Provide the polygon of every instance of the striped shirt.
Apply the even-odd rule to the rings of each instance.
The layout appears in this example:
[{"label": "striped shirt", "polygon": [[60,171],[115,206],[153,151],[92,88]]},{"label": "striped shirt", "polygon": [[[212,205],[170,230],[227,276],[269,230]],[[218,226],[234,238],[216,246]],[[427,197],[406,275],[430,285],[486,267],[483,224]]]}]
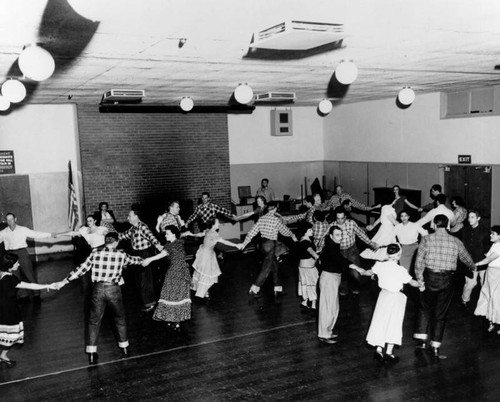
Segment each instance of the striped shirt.
[{"label": "striped shirt", "polygon": [[143,259],[139,257],[133,257],[120,250],[113,249],[105,246],[103,249],[94,250],[87,259],[67,276],[66,280],[71,281],[76,279],[82,276],[91,269],[91,278],[92,282],[111,282],[120,285],[125,284],[122,275],[123,268],[128,265],[140,265],[143,261]]},{"label": "striped shirt", "polygon": [[154,235],[146,224],[141,221],[139,221],[137,225],[133,226],[125,232],[119,234],[119,240],[131,240],[131,243],[133,250],[146,250],[152,245],[157,246],[161,244]]},{"label": "striped shirt", "polygon": [[261,217],[257,222],[250,230],[247,235],[243,243],[243,247],[246,247],[255,236],[260,233],[263,238],[270,240],[277,240],[278,236],[278,232],[285,236],[290,237],[294,236],[290,229],[284,225],[280,218],[276,217],[273,211]]},{"label": "striped shirt", "polygon": [[475,269],[474,261],[460,240],[453,236],[447,233],[446,228],[437,228],[435,233],[429,235],[424,237],[419,246],[415,266],[415,273],[418,281],[423,281],[423,274],[425,269],[429,269],[433,271],[455,271],[457,268],[457,258],[472,270]]}]

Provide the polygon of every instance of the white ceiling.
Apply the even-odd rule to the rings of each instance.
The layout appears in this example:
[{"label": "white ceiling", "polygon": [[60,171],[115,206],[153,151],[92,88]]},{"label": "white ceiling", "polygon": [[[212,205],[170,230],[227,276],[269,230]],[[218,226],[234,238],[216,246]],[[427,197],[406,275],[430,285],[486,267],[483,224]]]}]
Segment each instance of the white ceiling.
[{"label": "white ceiling", "polygon": [[[257,93],[272,91],[288,91],[297,93],[297,105],[315,105],[324,97],[341,98],[344,103],[392,97],[404,86],[410,86],[418,93],[456,90],[500,84],[500,71],[493,68],[500,63],[500,0],[164,0],[81,0],[90,3],[101,3],[97,23],[83,18],[69,7],[67,0],[0,0],[0,78],[19,77],[16,60],[24,45],[33,42],[39,42],[55,56],[56,72],[51,78],[37,85],[26,81],[31,91],[25,103],[98,103],[104,91],[114,88],[143,89],[147,92],[143,103],[177,104],[182,96],[191,96],[197,105],[226,105],[237,83],[247,82]],[[341,48],[284,55],[273,53],[249,57],[248,51],[253,32],[293,19],[316,22],[343,23],[346,36]],[[348,87],[339,86],[332,77],[336,66],[341,59],[353,59],[359,69],[358,79]],[[182,48],[178,46],[180,37],[188,40]]]}]

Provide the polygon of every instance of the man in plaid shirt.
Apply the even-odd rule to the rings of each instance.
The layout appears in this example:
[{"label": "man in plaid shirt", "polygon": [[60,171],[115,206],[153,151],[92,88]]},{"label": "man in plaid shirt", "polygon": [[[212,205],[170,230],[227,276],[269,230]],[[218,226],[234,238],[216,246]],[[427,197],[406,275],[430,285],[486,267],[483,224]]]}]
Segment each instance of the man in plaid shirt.
[{"label": "man in plaid shirt", "polygon": [[139,257],[132,257],[120,250],[116,250],[118,243],[118,235],[115,231],[105,235],[105,247],[95,249],[87,259],[63,280],[55,284],[58,289],[91,271],[91,279],[93,283],[90,314],[88,325],[86,352],[89,356],[89,364],[97,364],[97,341],[101,320],[108,305],[113,315],[119,339],[118,346],[121,350],[123,357],[127,357],[129,344],[128,340],[125,313],[120,286],[124,283],[122,276],[123,268],[128,265],[139,265],[143,263],[143,259]]},{"label": "man in plaid shirt", "polygon": [[[341,207],[337,207],[334,212],[335,220],[332,224],[338,226],[342,231],[342,237],[340,245],[340,249],[343,256],[352,263],[358,266],[361,266],[359,251],[356,245],[356,237],[357,237],[373,249],[378,249],[379,245],[371,241],[366,234],[353,220],[347,219],[345,210]],[[355,295],[359,295],[360,275],[356,270],[348,270],[351,288],[351,292]],[[341,296],[348,294],[345,288],[346,284],[344,283],[340,292]]]},{"label": "man in plaid shirt", "polygon": [[199,226],[200,230],[204,230],[208,221],[217,217],[217,214],[221,214],[229,218],[234,220],[236,217],[230,211],[215,204],[210,201],[210,194],[207,192],[203,192],[201,198],[202,204],[198,205],[192,215],[188,219],[185,224],[186,228],[197,218],[199,222]]},{"label": "man in plaid shirt", "polygon": [[255,297],[261,297],[260,289],[271,271],[273,275],[274,287],[275,295],[279,297],[282,293],[282,288],[278,273],[278,262],[275,255],[276,242],[278,238],[278,232],[284,236],[291,237],[295,243],[297,240],[296,236],[291,232],[289,228],[284,225],[280,218],[275,215],[277,208],[277,203],[272,201],[267,204],[269,213],[261,217],[248,233],[243,243],[240,244],[238,248],[242,251],[259,232],[262,237],[262,249],[264,254],[264,258],[260,272],[256,280],[250,289],[249,293]]},{"label": "man in plaid shirt", "polygon": [[449,224],[449,219],[444,215],[440,214],[434,217],[433,223],[436,227],[435,233],[425,236],[419,246],[416,259],[415,268],[416,279],[425,285],[421,289],[420,300],[414,337],[419,343],[416,349],[425,349],[428,336],[428,328],[430,328],[430,347],[435,358],[447,358],[439,354],[439,349],[443,338],[446,316],[452,299],[454,287],[452,279],[457,268],[458,259],[468,267],[471,271],[475,271],[475,265],[469,253],[459,239],[449,234],[446,229]]},{"label": "man in plaid shirt", "polygon": [[326,207],[333,210],[341,206],[343,201],[347,199],[351,201],[353,207],[359,210],[364,211],[371,211],[373,208],[367,206],[354,199],[351,195],[343,191],[343,186],[337,185],[335,189],[336,193],[326,203]]},{"label": "man in plaid shirt", "polygon": [[[131,210],[128,216],[128,220],[132,227],[124,232],[119,234],[119,240],[130,240],[132,248],[132,254],[145,259],[155,254],[150,247],[153,246],[159,251],[163,250],[163,247],[151,231],[147,225],[140,220],[137,210]],[[153,286],[153,279],[150,267],[142,267],[144,268],[134,270],[134,279],[140,292],[141,300],[143,304],[143,311],[148,312],[152,311],[156,303],[156,299]]]}]

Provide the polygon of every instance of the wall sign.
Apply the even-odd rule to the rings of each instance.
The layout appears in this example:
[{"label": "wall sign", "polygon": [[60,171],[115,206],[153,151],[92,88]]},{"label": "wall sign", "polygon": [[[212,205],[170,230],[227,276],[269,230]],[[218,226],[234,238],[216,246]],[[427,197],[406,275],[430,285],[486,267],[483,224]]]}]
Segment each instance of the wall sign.
[{"label": "wall sign", "polygon": [[458,163],[461,164],[471,164],[471,155],[458,155]]},{"label": "wall sign", "polygon": [[5,151],[0,151],[0,174],[15,174],[15,170],[14,155],[13,151],[9,150]]}]

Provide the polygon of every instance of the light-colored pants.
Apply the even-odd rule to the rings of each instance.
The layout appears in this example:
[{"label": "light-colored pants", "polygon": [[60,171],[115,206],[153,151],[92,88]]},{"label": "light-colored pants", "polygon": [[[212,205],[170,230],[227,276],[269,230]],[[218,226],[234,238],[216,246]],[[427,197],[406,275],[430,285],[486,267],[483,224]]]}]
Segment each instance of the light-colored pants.
[{"label": "light-colored pants", "polygon": [[318,332],[318,338],[329,338],[332,336],[332,332],[339,314],[339,288],[341,280],[341,274],[327,272],[323,271],[320,276],[319,283],[320,292],[319,305]]},{"label": "light-colored pants", "polygon": [[462,297],[462,301],[467,304],[470,300],[471,294],[474,288],[477,284],[477,279],[479,275],[481,285],[483,284],[486,270],[481,270],[483,271],[477,271],[473,272],[473,278],[465,277],[465,283],[463,288]]}]

